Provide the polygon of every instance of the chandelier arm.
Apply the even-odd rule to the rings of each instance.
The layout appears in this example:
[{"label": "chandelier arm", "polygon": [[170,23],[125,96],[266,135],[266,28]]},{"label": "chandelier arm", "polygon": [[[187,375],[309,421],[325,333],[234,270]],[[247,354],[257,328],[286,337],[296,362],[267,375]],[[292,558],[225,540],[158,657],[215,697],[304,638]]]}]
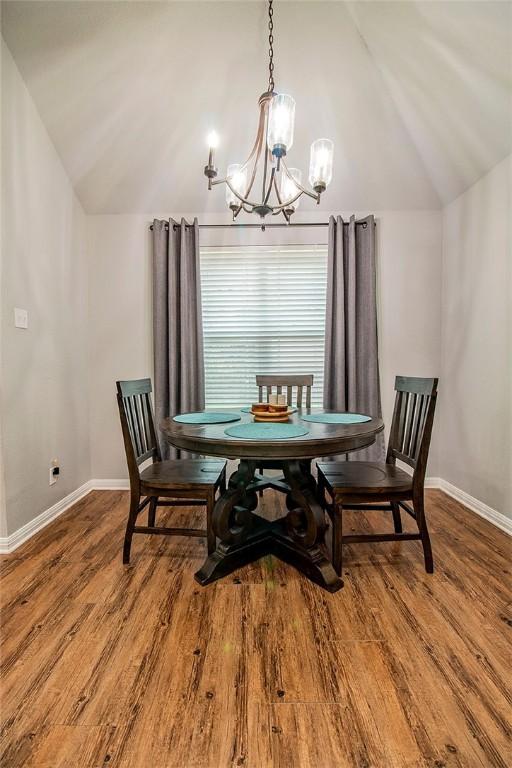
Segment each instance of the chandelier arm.
[{"label": "chandelier arm", "polygon": [[[272,215],[278,215],[282,212],[287,222],[290,223],[291,218],[291,214],[287,213],[285,208],[283,207],[279,209],[272,211]],[[280,193],[278,188],[277,181],[275,175],[273,181],[274,183],[274,187],[277,200],[280,205],[282,204]]]},{"label": "chandelier arm", "polygon": [[287,176],[301,192],[307,195],[313,199],[318,202],[320,199],[320,195],[316,193],[312,192],[301,185],[290,173],[284,160],[285,159],[281,159],[281,164]]},{"label": "chandelier arm", "polygon": [[246,197],[248,197],[251,191],[254,184],[258,164],[256,160],[251,176],[250,182],[245,194]]},{"label": "chandelier arm", "polygon": [[[251,201],[243,197],[230,183],[228,179],[226,179],[225,182],[228,187],[235,196],[241,203],[254,208],[258,207],[260,203]],[[277,212],[277,213],[293,204],[304,192],[300,189],[299,192],[293,197],[281,204],[276,206],[271,206],[272,212]],[[239,211],[237,208],[237,213],[234,215],[238,215]],[[237,207],[241,208],[242,206]]]},{"label": "chandelier arm", "polygon": [[275,167],[273,166],[271,171],[271,175],[267,191],[264,198],[263,203],[265,205],[267,205],[272,189],[273,183],[275,179]]},{"label": "chandelier arm", "polygon": [[[275,176],[273,185],[278,203],[281,203],[279,192],[277,185],[277,180]],[[272,214],[270,215],[274,216],[278,215],[282,211],[278,210],[274,210],[274,208],[272,208]]]},{"label": "chandelier arm", "polygon": [[[291,214],[286,212],[286,207],[280,207],[278,208],[272,208],[272,216],[279,216],[280,213],[282,213],[289,225],[291,218]],[[281,204],[281,197],[278,190],[277,185],[277,181],[274,182],[274,188],[276,192],[277,202]]]},{"label": "chandelier arm", "polygon": [[[246,162],[243,167],[245,167],[256,150],[258,151],[253,170],[253,177],[255,177],[262,148],[264,137],[264,119],[266,112],[265,104],[262,104],[260,115],[260,121],[257,138],[257,144],[253,149],[251,155]],[[247,199],[253,184],[255,178],[251,178],[251,182],[245,195],[240,194],[232,185],[228,177],[221,180],[215,180],[216,183],[225,183],[238,200],[243,204],[245,204],[253,209],[261,204]],[[268,158],[270,152],[266,148],[265,161],[265,173],[267,168]],[[272,186],[272,181],[275,177],[274,168],[273,169],[267,199]],[[264,188],[262,192],[262,197],[266,196]],[[240,212],[240,205],[235,216]]]},{"label": "chandelier arm", "polygon": [[262,190],[261,194],[262,200],[262,205],[266,204],[265,203],[266,189],[267,180],[268,164],[269,151],[267,146],[265,149],[264,165],[263,169]]},{"label": "chandelier arm", "polygon": [[249,200],[241,195],[231,184],[228,178],[221,180],[228,186],[231,191],[235,196],[241,203],[245,203],[253,208],[258,206],[260,203]]},{"label": "chandelier arm", "polygon": [[272,206],[272,209],[278,212],[287,208],[291,206],[295,202],[297,201],[300,196],[302,196],[303,192],[299,191],[294,197],[276,206]]},{"label": "chandelier arm", "polygon": [[280,205],[282,202],[280,194],[277,183],[277,178],[274,176],[273,182],[277,200]]},{"label": "chandelier arm", "polygon": [[[251,176],[249,185],[245,194],[246,197],[248,197],[252,189],[255,180],[261,154],[263,143],[264,130],[263,132],[262,127],[261,116],[260,119],[260,124],[258,128],[257,142],[258,142],[254,164]],[[264,108],[262,105],[262,111]]]},{"label": "chandelier arm", "polygon": [[260,109],[260,113],[256,138],[252,149],[247,159],[240,169],[241,172],[243,172],[255,154],[257,154],[255,167],[257,167],[257,162],[261,151],[262,139],[264,134],[264,130],[267,107],[266,103],[262,103]]},{"label": "chandelier arm", "polygon": [[[228,176],[218,179],[212,179],[212,185],[213,186],[225,183],[229,185],[228,180]],[[240,168],[238,172],[242,173],[248,165],[254,154],[254,149],[250,156]],[[239,197],[239,196],[235,191],[234,193]],[[256,161],[256,168],[257,166],[257,159]]]},{"label": "chandelier arm", "polygon": [[289,224],[291,221],[291,213],[288,213],[286,207],[281,206],[273,209],[272,216],[277,216],[281,214],[283,214],[284,217]]},{"label": "chandelier arm", "polygon": [[228,176],[225,177],[220,179],[213,179],[212,182],[212,186],[215,186],[221,184],[227,183]]},{"label": "chandelier arm", "polygon": [[288,223],[291,223],[291,215],[287,213],[285,209],[279,208],[281,209],[275,210],[273,211],[271,215],[274,216],[278,216],[282,213],[284,217]]},{"label": "chandelier arm", "polygon": [[[239,170],[240,173],[243,172],[257,151],[259,150],[258,155],[253,173],[255,175],[257,167],[262,141],[264,134],[264,123],[266,110],[267,108],[265,103],[262,103],[260,110],[260,115],[256,138],[250,154]],[[221,184],[227,182],[228,176],[218,179],[212,179],[212,186]]]}]

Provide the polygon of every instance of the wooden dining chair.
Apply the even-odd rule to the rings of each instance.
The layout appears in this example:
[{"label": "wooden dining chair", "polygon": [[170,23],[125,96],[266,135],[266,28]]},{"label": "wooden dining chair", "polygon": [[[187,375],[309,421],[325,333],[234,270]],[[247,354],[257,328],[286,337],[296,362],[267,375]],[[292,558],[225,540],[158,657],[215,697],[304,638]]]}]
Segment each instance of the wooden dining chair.
[{"label": "wooden dining chair", "polygon": [[[314,378],[312,374],[305,375],[256,375],[256,382],[258,389],[259,402],[269,402],[270,395],[274,393],[275,387],[275,394],[282,394],[284,388],[286,391],[286,400],[288,405],[300,408],[304,407],[311,408],[311,394]],[[305,404],[303,400],[304,389],[305,391]]]},{"label": "wooden dining chair", "polygon": [[[311,395],[314,378],[313,374],[296,375],[278,374],[272,374],[270,375],[256,375],[256,384],[258,388],[258,394],[259,402],[269,402],[270,394],[283,394],[284,389],[286,392],[286,400],[288,405],[300,408],[304,407],[311,408]],[[266,460],[266,461],[259,463],[258,469],[261,477],[265,469],[281,469],[282,465],[279,461]],[[260,497],[264,493],[260,491]]]},{"label": "wooden dining chair", "polygon": [[[162,461],[159,444],[156,434],[151,398],[152,387],[150,379],[127,381],[117,381],[117,396],[130,482],[130,507],[123,549],[123,563],[129,563],[132,538],[134,533],[206,537],[209,555],[215,550],[216,538],[211,524],[216,492],[224,493],[226,489],[226,461],[185,459]],[[169,507],[190,506],[206,506],[206,529],[165,527],[157,526],[155,522],[157,507]],[[138,515],[148,505],[148,526],[136,525]],[[141,465],[151,460],[151,464],[141,470]]]},{"label": "wooden dining chair", "polygon": [[[437,395],[438,378],[398,377],[395,381],[396,398],[385,463],[361,462],[353,461],[317,463],[318,473],[318,489],[322,505],[332,520],[332,551],[333,565],[338,575],[342,575],[342,544],[352,543],[412,540],[417,539],[422,541],[426,572],[433,573],[433,559],[424,506],[424,483]],[[394,533],[342,535],[342,516],[345,509],[352,510],[368,509],[391,511],[394,524]],[[406,533],[402,532],[401,508],[417,522],[418,533]],[[413,471],[412,476],[395,465],[397,460],[409,465]],[[330,504],[327,499],[327,493],[331,499]],[[406,502],[412,500],[412,507]]]}]

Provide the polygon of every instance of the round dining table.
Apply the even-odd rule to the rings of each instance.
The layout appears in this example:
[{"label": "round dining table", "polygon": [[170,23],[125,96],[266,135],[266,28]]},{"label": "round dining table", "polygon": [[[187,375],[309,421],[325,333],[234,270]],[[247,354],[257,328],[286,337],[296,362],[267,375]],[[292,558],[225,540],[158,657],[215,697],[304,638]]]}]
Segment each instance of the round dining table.
[{"label": "round dining table", "polygon": [[[326,590],[334,593],[344,585],[334,570],[325,541],[327,526],[324,511],[317,494],[316,481],[311,471],[311,460],[355,451],[373,444],[384,426],[381,418],[351,424],[306,422],[301,419],[303,415],[314,414],[314,410],[299,409],[289,417],[289,423],[307,428],[307,434],[289,439],[243,439],[226,435],[227,424],[182,424],[170,418],[164,419],[160,426],[164,439],[174,447],[197,454],[239,460],[238,468],[230,477],[228,487],[215,504],[212,521],[217,543],[215,551],[209,555],[194,577],[202,586],[225,576],[243,565],[270,554],[292,565]],[[270,521],[255,513],[263,491],[272,488],[286,495],[287,514],[276,520]],[[285,476],[281,479],[259,475],[256,469],[268,459],[279,463]],[[239,425],[253,421],[252,414],[240,412]]]}]

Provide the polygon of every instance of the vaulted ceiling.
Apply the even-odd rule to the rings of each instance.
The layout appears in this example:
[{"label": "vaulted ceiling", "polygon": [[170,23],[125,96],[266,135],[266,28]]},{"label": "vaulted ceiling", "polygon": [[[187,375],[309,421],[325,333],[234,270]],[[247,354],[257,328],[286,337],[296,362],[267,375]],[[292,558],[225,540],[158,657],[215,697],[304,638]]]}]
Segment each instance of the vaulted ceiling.
[{"label": "vaulted ceiling", "polygon": [[[212,212],[225,210],[223,190],[207,193],[202,170],[206,160],[205,135],[214,126],[222,138],[217,157],[220,167],[245,159],[256,131],[257,100],[267,83],[266,3],[262,2],[28,2],[2,2],[2,32],[81,201],[88,213]],[[512,3],[504,2],[293,2],[275,0],[276,88],[296,98],[296,132],[289,163],[307,170],[310,142],[324,135],[335,141],[335,175],[321,206],[326,210],[422,209],[439,207],[457,196],[512,150]]]}]

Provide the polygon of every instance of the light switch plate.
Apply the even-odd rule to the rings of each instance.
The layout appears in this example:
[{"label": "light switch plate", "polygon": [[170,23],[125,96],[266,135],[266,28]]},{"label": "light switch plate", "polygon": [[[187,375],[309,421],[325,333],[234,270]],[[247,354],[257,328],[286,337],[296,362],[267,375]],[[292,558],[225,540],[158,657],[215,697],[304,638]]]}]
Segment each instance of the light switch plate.
[{"label": "light switch plate", "polygon": [[24,309],[18,308],[14,308],[14,319],[15,327],[24,329],[28,329],[28,311]]}]

